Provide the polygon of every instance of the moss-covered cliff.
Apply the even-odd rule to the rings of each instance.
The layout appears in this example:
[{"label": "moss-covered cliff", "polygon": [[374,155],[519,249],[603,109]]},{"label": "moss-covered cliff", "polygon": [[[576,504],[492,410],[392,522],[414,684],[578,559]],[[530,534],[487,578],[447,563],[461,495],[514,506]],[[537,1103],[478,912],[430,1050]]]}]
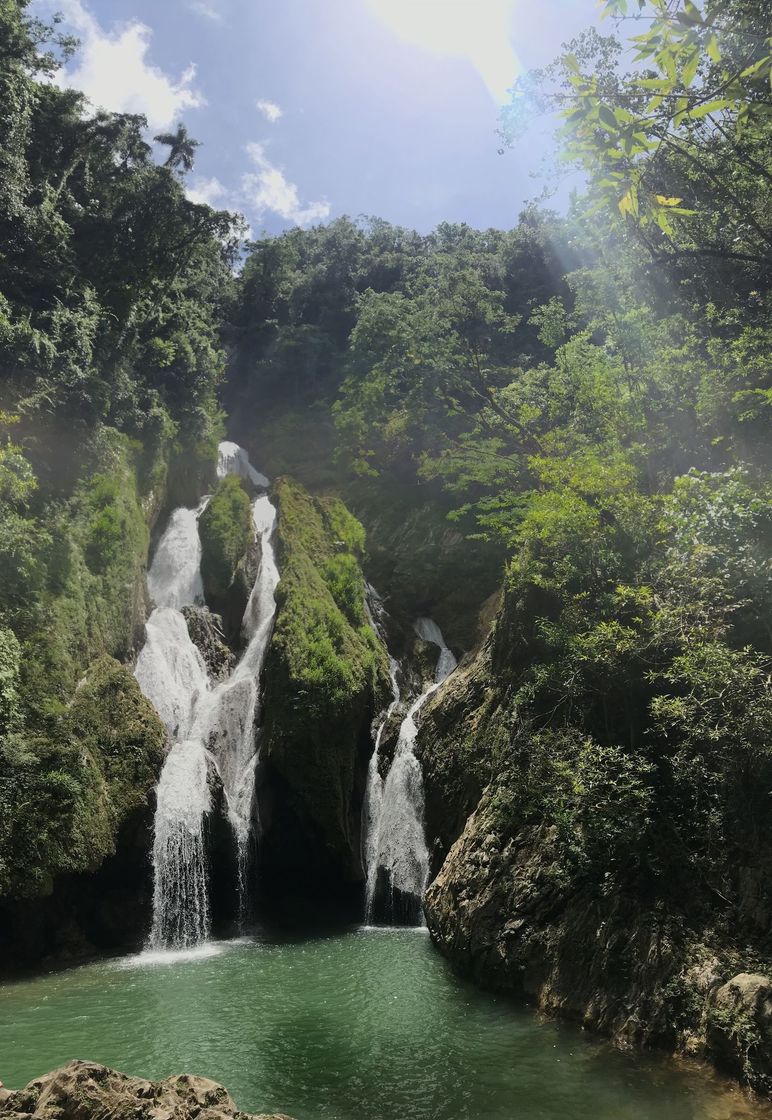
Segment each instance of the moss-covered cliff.
[{"label": "moss-covered cliff", "polygon": [[[50,481],[35,496],[36,520],[28,522],[38,550],[26,594],[6,616],[12,624],[0,629],[0,913],[6,965],[63,950],[84,948],[104,930],[108,941],[134,932],[136,901],[147,897],[150,794],[160,770],[165,742],[164,727],[141,693],[129,669],[114,658],[127,659],[141,640],[146,610],[145,571],[150,530],[164,502],[166,454],[159,454],[153,468],[148,451],[114,430],[102,427],[83,443],[77,470],[69,459],[69,478],[59,477],[60,491]],[[126,911],[122,921],[100,909],[99,897],[120,887]],[[132,850],[116,881],[108,868]],[[42,447],[34,457],[42,462]]]},{"label": "moss-covered cliff", "polygon": [[56,720],[56,733],[9,737],[1,744],[3,775],[0,790],[0,939],[5,967],[34,962],[45,956],[81,955],[98,945],[118,944],[138,934],[147,919],[150,886],[147,856],[152,824],[150,797],[162,764],[166,735],[163,725],[127,667],[106,656],[93,663],[66,709]]},{"label": "moss-covered cliff", "polygon": [[387,655],[367,622],[364,605],[364,581],[361,565],[365,541],[363,528],[338,499],[312,498],[299,484],[285,479],[275,486],[279,518],[275,545],[280,573],[275,628],[265,664],[260,792],[261,862],[267,889],[288,887],[299,893],[310,889],[345,891],[362,880],[360,857],[360,811],[367,761],[372,749],[370,724],[389,687]]},{"label": "moss-covered cliff", "polygon": [[254,530],[249,497],[239,478],[234,475],[229,475],[221,480],[199,520],[199,532],[202,550],[201,571],[206,601],[210,608],[222,617],[226,635],[234,644],[238,639],[240,626],[256,575],[256,558],[254,554]]}]

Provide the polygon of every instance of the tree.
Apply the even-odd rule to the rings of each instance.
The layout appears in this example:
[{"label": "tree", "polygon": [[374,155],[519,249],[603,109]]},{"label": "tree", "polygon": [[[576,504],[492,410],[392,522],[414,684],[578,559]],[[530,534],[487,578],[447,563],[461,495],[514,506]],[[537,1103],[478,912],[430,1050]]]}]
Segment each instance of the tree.
[{"label": "tree", "polygon": [[520,81],[504,121],[504,135],[513,138],[531,106],[559,112],[564,118],[564,155],[589,174],[597,208],[615,212],[632,227],[655,258],[682,266],[692,258],[721,262],[730,279],[726,286],[753,290],[768,282],[772,265],[772,224],[767,200],[772,183],[772,92],[772,28],[762,6],[747,0],[709,0],[699,8],[690,0],[605,0],[604,13],[616,19],[619,28],[631,21],[636,32],[626,40],[637,68],[623,75],[618,72],[619,43],[589,32],[553,65]]},{"label": "tree", "polygon": [[194,165],[196,149],[200,146],[200,142],[190,137],[184,124],[179,122],[175,132],[162,133],[155,136],[154,140],[158,143],[169,146],[170,152],[165,162],[165,166],[182,174],[191,171]]}]

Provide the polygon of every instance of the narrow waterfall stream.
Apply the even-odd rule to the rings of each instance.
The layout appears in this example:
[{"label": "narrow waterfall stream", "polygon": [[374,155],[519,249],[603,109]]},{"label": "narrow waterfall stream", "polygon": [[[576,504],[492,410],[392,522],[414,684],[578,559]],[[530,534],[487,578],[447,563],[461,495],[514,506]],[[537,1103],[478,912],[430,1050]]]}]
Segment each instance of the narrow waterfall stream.
[{"label": "narrow waterfall stream", "polygon": [[[135,675],[144,693],[157,709],[173,742],[158,782],[153,847],[154,899],[149,948],[186,948],[206,941],[210,932],[208,877],[204,829],[206,815],[213,809],[213,782],[220,782],[238,854],[239,907],[242,915],[246,907],[249,846],[253,828],[255,775],[257,760],[256,724],[259,718],[259,677],[272,629],[275,610],[275,589],[279,579],[272,543],[277,511],[265,495],[253,501],[253,522],[260,553],[258,573],[244,615],[243,630],[247,645],[236,667],[227,679],[213,686],[201,654],[192,641],[181,608],[202,602],[201,551],[197,521],[206,505],[206,499],[195,509],[175,509],[160,541],[148,575],[148,589],[156,605],[146,625],[146,642],[138,658]],[[235,444],[225,441],[219,448],[218,477],[234,473],[263,488],[269,481],[252,467],[245,452]]]},{"label": "narrow waterfall stream", "polygon": [[[398,664],[390,658],[393,699],[378,728],[373,754],[369,764],[362,819],[363,853],[366,871],[365,921],[369,924],[380,918],[392,924],[422,924],[422,900],[429,874],[429,859],[424,826],[424,795],[422,769],[414,751],[418,730],[416,717],[427,700],[458,664],[436,623],[429,618],[419,618],[414,625],[417,635],[440,649],[433,682],[420,694],[410,707],[401,725],[391,765],[384,779],[381,775],[381,743],[386,726],[400,699],[397,677]],[[377,615],[373,620],[376,630],[382,633]]]}]

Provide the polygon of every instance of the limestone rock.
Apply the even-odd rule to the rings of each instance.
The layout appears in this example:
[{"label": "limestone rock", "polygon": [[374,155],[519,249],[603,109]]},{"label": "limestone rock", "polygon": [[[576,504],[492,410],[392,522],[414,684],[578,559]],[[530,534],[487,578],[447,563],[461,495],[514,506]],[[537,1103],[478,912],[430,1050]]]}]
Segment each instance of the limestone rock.
[{"label": "limestone rock", "polygon": [[290,1120],[277,1114],[256,1116],[239,1111],[225,1088],[206,1078],[180,1074],[155,1082],[125,1075],[95,1063],[75,1060],[57,1070],[31,1082],[23,1089],[0,1098],[0,1116],[5,1120],[132,1120],[271,1120]]}]

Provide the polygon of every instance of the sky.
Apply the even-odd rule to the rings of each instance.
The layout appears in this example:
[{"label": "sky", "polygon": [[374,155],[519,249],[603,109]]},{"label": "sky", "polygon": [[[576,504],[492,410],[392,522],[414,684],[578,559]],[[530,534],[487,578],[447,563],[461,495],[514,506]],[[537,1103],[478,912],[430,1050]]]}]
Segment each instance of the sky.
[{"label": "sky", "polygon": [[[348,216],[373,215],[426,233],[441,221],[466,222],[477,228],[514,226],[522,206],[541,192],[545,180],[535,177],[552,151],[553,123],[537,119],[517,146],[499,154],[498,115],[518,72],[550,62],[563,43],[597,20],[596,0],[35,0],[31,11],[42,16],[58,10],[82,44],[57,80],[84,91],[96,107],[147,115],[150,137],[183,121],[202,146],[185,186],[192,199],[243,212],[255,237]],[[570,184],[563,184],[553,205],[565,204]]]}]

